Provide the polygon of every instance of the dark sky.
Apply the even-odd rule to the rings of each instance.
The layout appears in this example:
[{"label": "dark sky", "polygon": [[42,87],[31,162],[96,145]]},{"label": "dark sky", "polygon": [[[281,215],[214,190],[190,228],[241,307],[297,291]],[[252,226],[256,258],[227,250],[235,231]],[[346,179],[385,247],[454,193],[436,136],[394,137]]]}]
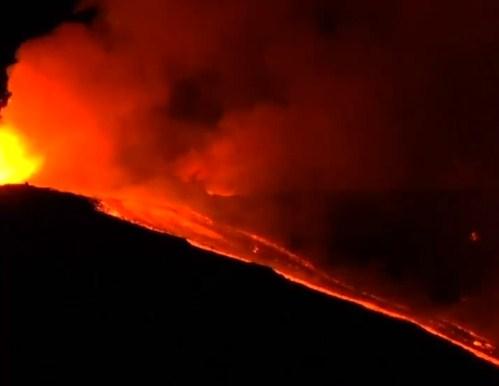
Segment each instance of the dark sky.
[{"label": "dark sky", "polygon": [[0,79],[0,89],[4,91],[6,81],[4,68],[14,60],[16,51],[21,43],[32,37],[46,33],[59,24],[62,20],[75,18],[74,6],[77,1],[73,0],[29,1],[27,0],[20,0],[18,1],[5,1],[2,5],[2,16],[0,26],[0,65],[2,69]]}]

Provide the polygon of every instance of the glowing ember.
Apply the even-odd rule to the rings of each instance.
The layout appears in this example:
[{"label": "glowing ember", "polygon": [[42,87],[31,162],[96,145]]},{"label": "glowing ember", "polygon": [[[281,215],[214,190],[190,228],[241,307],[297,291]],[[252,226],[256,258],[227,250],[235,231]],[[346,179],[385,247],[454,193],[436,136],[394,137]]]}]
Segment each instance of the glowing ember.
[{"label": "glowing ember", "polygon": [[479,242],[480,240],[480,234],[476,231],[472,231],[470,234],[470,238],[469,236],[470,241],[475,242]]},{"label": "glowing ember", "polygon": [[42,161],[40,157],[33,156],[28,153],[21,137],[8,125],[0,125],[0,184],[17,183],[25,182],[41,167]]}]

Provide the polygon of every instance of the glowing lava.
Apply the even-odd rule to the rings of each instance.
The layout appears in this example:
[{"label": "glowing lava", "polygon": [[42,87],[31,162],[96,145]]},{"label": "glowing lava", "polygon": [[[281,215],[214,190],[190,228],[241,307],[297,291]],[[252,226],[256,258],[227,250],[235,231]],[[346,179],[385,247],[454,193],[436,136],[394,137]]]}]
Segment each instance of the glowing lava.
[{"label": "glowing lava", "polygon": [[159,212],[150,207],[145,218],[139,215],[142,211],[137,211],[140,207],[131,202],[122,203],[116,200],[103,200],[97,207],[100,211],[157,232],[166,233],[186,239],[193,246],[248,263],[254,263],[269,267],[288,280],[335,298],[350,302],[380,314],[416,325],[427,332],[451,343],[494,365],[499,366],[499,354],[494,342],[455,322],[447,319],[420,314],[415,310],[361,290],[339,279],[328,274],[317,267],[307,258],[296,254],[276,243],[258,235],[220,223],[200,214],[171,205],[164,205]]},{"label": "glowing lava", "polygon": [[39,170],[42,164],[42,159],[29,153],[23,140],[12,127],[6,124],[0,124],[0,184],[17,183],[21,183],[25,182]]}]

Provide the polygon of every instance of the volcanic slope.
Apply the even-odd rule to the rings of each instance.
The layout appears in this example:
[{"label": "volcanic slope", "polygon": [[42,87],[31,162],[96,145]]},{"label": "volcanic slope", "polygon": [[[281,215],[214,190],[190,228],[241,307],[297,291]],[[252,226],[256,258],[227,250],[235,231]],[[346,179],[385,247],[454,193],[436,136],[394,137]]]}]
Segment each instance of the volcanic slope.
[{"label": "volcanic slope", "polygon": [[106,215],[95,209],[97,203],[87,198],[28,186],[7,186],[0,188],[0,246],[3,307],[2,311],[4,348],[8,348],[4,360],[4,384],[25,385],[41,385],[116,384],[130,380],[144,385],[163,384],[251,384],[273,382],[277,384],[363,385],[368,384],[400,385],[445,384],[499,385],[499,370],[450,344],[427,334],[415,326],[375,314],[348,303],[333,299],[290,282],[266,268],[231,260],[193,247],[183,240],[150,231]]}]

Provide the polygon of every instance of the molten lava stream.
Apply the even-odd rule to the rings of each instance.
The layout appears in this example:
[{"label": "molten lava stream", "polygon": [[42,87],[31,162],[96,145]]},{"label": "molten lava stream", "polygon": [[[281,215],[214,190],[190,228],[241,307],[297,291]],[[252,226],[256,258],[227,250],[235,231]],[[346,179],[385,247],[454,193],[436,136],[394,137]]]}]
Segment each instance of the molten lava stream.
[{"label": "molten lava stream", "polygon": [[470,330],[449,320],[425,317],[406,307],[400,306],[376,296],[357,289],[315,267],[310,261],[263,237],[224,225],[215,223],[214,221],[187,208],[183,208],[172,205],[163,205],[158,211],[149,207],[146,211],[142,205],[132,201],[124,202],[116,200],[102,200],[98,209],[108,214],[156,231],[184,238],[191,244],[197,247],[245,262],[255,263],[272,268],[277,273],[289,280],[321,293],[356,304],[375,312],[414,324],[432,334],[448,341],[492,364],[499,366],[499,355],[494,343]]}]

